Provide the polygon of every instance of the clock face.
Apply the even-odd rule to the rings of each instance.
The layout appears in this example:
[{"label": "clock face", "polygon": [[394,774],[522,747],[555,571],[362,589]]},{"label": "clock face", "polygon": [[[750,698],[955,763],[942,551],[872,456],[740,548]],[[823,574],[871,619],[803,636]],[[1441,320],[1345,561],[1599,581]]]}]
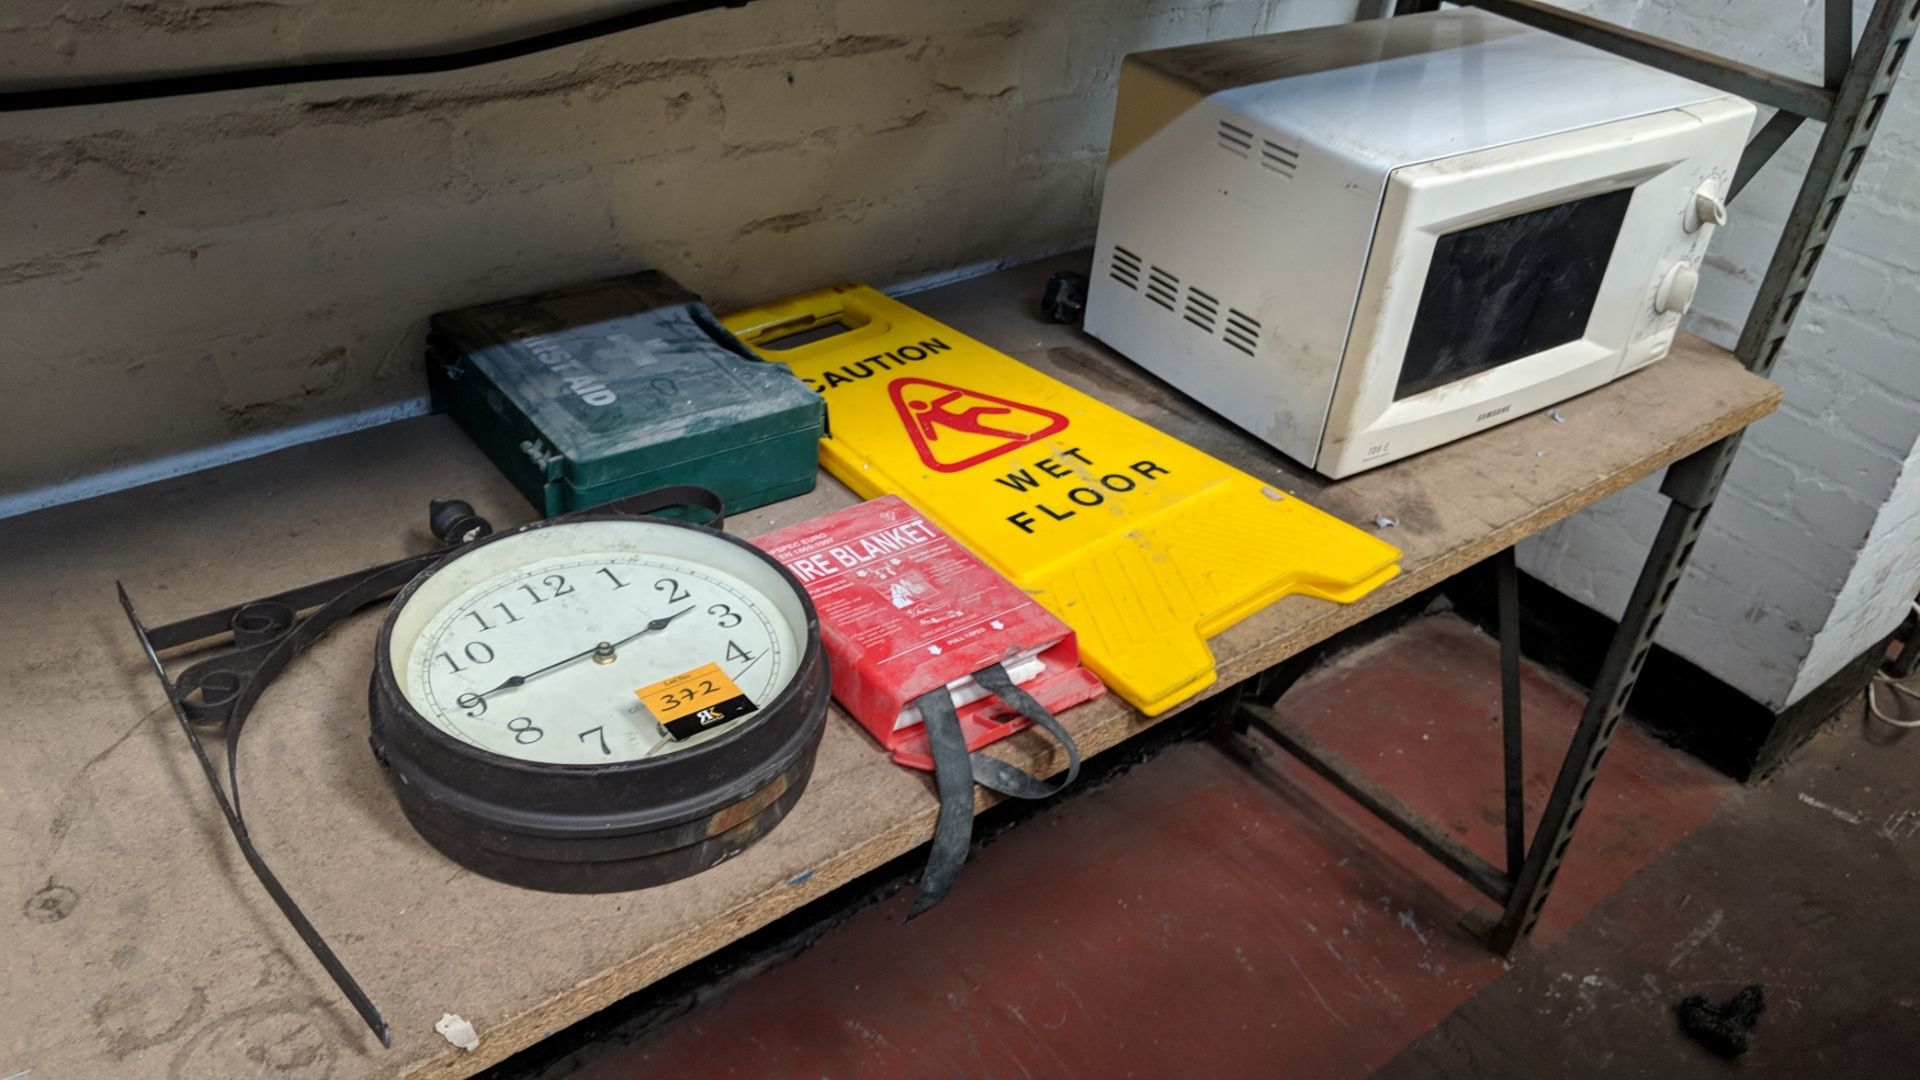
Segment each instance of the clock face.
[{"label": "clock face", "polygon": [[591,520],[536,528],[475,547],[439,567],[405,596],[393,622],[390,659],[402,694],[421,717],[456,739],[505,757],[550,764],[609,764],[665,755],[719,736],[770,703],[793,680],[805,647],[806,615],[791,585],[765,557],[710,533],[643,520]]}]

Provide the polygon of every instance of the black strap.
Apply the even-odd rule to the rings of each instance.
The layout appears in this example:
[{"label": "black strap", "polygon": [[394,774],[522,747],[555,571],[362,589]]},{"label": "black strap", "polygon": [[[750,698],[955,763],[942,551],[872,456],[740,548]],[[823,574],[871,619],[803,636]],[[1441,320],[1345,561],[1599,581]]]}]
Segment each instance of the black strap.
[{"label": "black strap", "polygon": [[1077,777],[1081,757],[1070,735],[1036,699],[1015,685],[999,663],[974,673],[974,681],[1050,733],[1067,752],[1070,764],[1063,778],[1048,784],[1019,768],[982,753],[969,754],[950,692],[944,684],[918,698],[915,703],[921,714],[933,760],[939,812],[926,866],[908,922],[938,904],[949,893],[966,859],[970,844],[975,782],[1000,794],[1027,799],[1045,798],[1058,793]]},{"label": "black strap", "polygon": [[944,684],[917,699],[934,764],[935,784],[939,802],[938,816],[927,862],[916,899],[907,917],[909,922],[942,900],[951,888],[968,853],[974,804],[973,771],[951,695]]},{"label": "black strap", "polygon": [[711,515],[705,525],[716,530],[724,529],[725,515],[723,498],[711,490],[697,485],[670,485],[639,493],[575,512],[582,514],[615,513],[638,516],[648,515],[667,508],[682,506],[704,509]]},{"label": "black strap", "polygon": [[1077,746],[1067,731],[1037,700],[1012,682],[1002,665],[996,664],[973,674],[976,682],[1048,732],[1066,751],[1070,764],[1062,777],[1053,783],[1046,783],[1017,767],[981,752],[971,754],[974,778],[980,785],[1003,795],[1026,799],[1039,799],[1053,796],[1063,790],[1077,778],[1082,761]]}]

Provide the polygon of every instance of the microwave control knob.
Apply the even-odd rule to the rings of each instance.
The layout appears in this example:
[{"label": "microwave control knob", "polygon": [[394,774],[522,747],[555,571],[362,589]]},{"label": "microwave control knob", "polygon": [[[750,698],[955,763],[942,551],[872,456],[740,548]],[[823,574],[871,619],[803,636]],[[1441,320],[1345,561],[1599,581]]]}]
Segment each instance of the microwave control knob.
[{"label": "microwave control knob", "polygon": [[1662,314],[1684,314],[1693,303],[1698,283],[1698,274],[1688,262],[1679,262],[1669,269],[1657,289],[1654,304],[1656,311]]},{"label": "microwave control knob", "polygon": [[1686,220],[1685,231],[1689,233],[1695,232],[1704,225],[1723,226],[1727,220],[1726,205],[1719,192],[1718,182],[1710,179],[1696,189]]}]

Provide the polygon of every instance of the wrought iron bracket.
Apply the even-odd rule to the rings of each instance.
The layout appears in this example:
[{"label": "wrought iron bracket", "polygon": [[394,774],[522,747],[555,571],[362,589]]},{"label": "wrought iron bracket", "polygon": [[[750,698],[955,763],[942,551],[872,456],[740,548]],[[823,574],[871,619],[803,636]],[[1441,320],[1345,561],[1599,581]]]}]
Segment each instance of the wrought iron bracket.
[{"label": "wrought iron bracket", "polygon": [[[429,510],[430,527],[443,546],[432,551],[150,629],[143,625],[123,585],[117,589],[120,603],[248,865],[281,912],[383,1046],[391,1046],[391,1031],[382,1015],[264,861],[251,840],[242,809],[238,779],[238,742],[251,706],[283,667],[342,619],[398,589],[453,549],[490,533],[492,527],[461,501],[434,502]],[[170,678],[159,652],[209,642],[231,635],[229,651],[195,663]],[[224,736],[227,778],[224,785],[199,730],[216,730]]]}]

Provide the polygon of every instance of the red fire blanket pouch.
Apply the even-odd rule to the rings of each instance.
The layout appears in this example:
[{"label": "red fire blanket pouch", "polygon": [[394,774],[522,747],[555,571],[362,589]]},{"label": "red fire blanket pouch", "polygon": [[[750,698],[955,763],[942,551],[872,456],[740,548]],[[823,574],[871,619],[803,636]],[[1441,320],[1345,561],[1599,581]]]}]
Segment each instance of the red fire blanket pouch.
[{"label": "red fire blanket pouch", "polygon": [[[934,773],[941,806],[933,847],[912,916],[929,908],[950,888],[969,847],[974,783],[1013,797],[1041,799],[1071,783],[1080,765],[1076,746],[1052,714],[1105,693],[1095,674],[1080,665],[1074,632],[899,497],[887,496],[764,535],[753,542],[792,570],[815,603],[832,672],[834,698],[902,765]],[[996,759],[973,752],[1037,722],[1067,749],[1069,769],[1057,783],[1046,783]]]}]

